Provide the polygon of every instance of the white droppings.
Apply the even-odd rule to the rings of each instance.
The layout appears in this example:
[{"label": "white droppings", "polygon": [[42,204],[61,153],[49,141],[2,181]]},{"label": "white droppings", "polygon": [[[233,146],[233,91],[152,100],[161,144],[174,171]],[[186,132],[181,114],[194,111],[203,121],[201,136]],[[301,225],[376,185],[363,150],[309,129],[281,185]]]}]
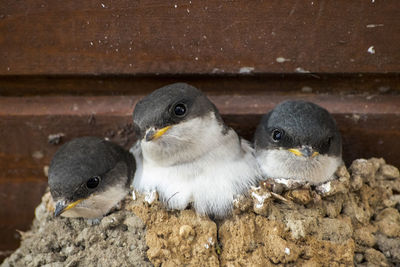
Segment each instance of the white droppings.
[{"label": "white droppings", "polygon": [[277,57],[276,60],[276,62],[280,63],[284,63],[285,62],[290,61],[290,59],[287,59],[283,57]]},{"label": "white droppings", "polygon": [[95,44],[91,41],[90,40],[90,45],[93,46]]},{"label": "white droppings", "polygon": [[187,13],[190,13],[190,10],[188,9],[186,9]]},{"label": "white droppings", "polygon": [[375,3],[375,0],[371,0],[372,3]]},{"label": "white droppings", "polygon": [[382,27],[385,25],[383,24],[369,24],[365,26],[368,28]]},{"label": "white droppings", "polygon": [[308,70],[306,70],[301,67],[297,67],[295,70],[295,72],[302,73],[310,73],[310,71]]},{"label": "white droppings", "polygon": [[107,8],[105,4],[101,3],[102,8]]},{"label": "white droppings", "polygon": [[253,192],[252,192],[251,196],[252,196],[255,201],[256,199],[256,208],[261,209],[263,207],[264,203],[265,200],[271,197],[271,194],[268,192],[266,192],[262,195],[257,194],[259,193]]},{"label": "white droppings", "polygon": [[278,183],[283,184],[287,186],[289,186],[291,183],[292,182],[288,179],[278,178],[273,179]]},{"label": "white droppings", "polygon": [[119,50],[120,49],[116,48],[115,51],[118,52]]},{"label": "white droppings", "polygon": [[307,93],[311,93],[313,91],[311,87],[307,86],[303,86],[301,89],[302,92]]},{"label": "white droppings", "polygon": [[32,153],[32,157],[35,159],[41,159],[45,156],[44,155],[42,151],[35,151]]},{"label": "white droppings", "polygon": [[375,54],[375,50],[374,46],[370,46],[367,51],[367,52],[371,54]]},{"label": "white droppings", "polygon": [[145,195],[145,201],[150,204],[152,204],[156,199],[156,192],[157,191],[153,190],[149,192],[146,192]]},{"label": "white droppings", "polygon": [[7,67],[7,71],[10,71],[10,67]]},{"label": "white droppings", "polygon": [[284,251],[285,254],[290,255],[290,249],[286,247]]},{"label": "white droppings", "polygon": [[331,182],[326,182],[328,183],[325,183],[317,187],[317,191],[321,192],[322,193],[326,193],[330,192],[331,188]]},{"label": "white droppings", "polygon": [[217,68],[213,68],[212,73],[223,73],[224,71],[224,70]]},{"label": "white droppings", "polygon": [[131,64],[130,62],[129,67],[132,67],[132,63]]},{"label": "white droppings", "polygon": [[253,72],[255,68],[253,67],[242,67],[239,69],[239,73],[242,74],[248,74]]},{"label": "white droppings", "polygon": [[197,57],[195,57],[196,62],[199,58]]},{"label": "white droppings", "polygon": [[177,8],[179,6],[176,4],[175,3],[174,8]]},{"label": "white droppings", "polygon": [[132,195],[132,200],[134,200],[135,202],[136,198],[136,195],[134,190],[132,190],[131,197]]},{"label": "white droppings", "polygon": [[204,244],[204,246],[207,250],[208,249],[214,245],[214,242],[212,237],[209,237],[207,241],[208,242]]},{"label": "white droppings", "polygon": [[352,114],[351,118],[356,122],[360,120],[361,116],[358,114]]}]

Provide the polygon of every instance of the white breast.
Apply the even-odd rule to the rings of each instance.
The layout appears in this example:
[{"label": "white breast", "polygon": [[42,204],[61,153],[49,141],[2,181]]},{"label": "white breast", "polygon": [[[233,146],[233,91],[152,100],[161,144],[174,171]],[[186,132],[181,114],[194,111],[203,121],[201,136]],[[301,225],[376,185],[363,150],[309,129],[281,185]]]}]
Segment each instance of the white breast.
[{"label": "white breast", "polygon": [[208,214],[222,217],[231,211],[233,198],[237,195],[245,192],[261,178],[261,174],[254,156],[253,150],[248,142],[244,140],[240,141],[236,133],[231,128],[226,134],[222,134],[222,127],[215,118],[213,114],[207,117],[194,119],[174,126],[164,135],[159,140],[148,142],[140,141],[142,152],[138,146],[131,150],[137,158],[142,158],[142,166],[138,166],[133,183],[136,190],[143,192],[157,190],[161,200],[170,208],[177,209],[184,209],[191,201],[199,214]]},{"label": "white breast", "polygon": [[261,150],[256,153],[257,160],[265,178],[270,178],[278,180],[283,179],[286,184],[290,184],[291,182],[304,183],[308,182],[313,185],[318,185],[334,178],[334,174],[337,169],[342,163],[341,157],[336,157],[324,155],[319,155],[312,158],[308,158],[294,155],[293,153],[283,149],[272,149],[270,150]]}]

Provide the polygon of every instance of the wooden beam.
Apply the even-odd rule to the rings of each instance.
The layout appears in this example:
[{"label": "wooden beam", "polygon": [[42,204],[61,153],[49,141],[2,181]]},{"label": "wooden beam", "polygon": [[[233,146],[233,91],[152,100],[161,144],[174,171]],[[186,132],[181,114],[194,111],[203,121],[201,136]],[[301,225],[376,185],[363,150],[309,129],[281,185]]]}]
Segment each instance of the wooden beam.
[{"label": "wooden beam", "polygon": [[180,75],[176,76],[160,75],[134,76],[130,75],[114,76],[56,76],[52,75],[32,76],[0,76],[0,95],[6,96],[49,95],[63,94],[78,95],[92,95],[147,94],[167,84],[178,82],[186,82],[195,86],[205,92],[211,94],[247,94],[266,93],[271,94],[316,93],[359,94],[365,93],[372,94],[391,94],[400,92],[400,73],[384,74],[380,73],[368,74],[354,73],[350,74],[261,74],[239,75]]},{"label": "wooden beam", "polygon": [[105,1],[81,1],[75,0],[66,2],[47,0],[42,1],[26,0],[23,5],[14,1],[5,1],[0,8],[0,75],[75,74],[196,74],[223,73],[300,73],[304,72],[329,73],[352,73],[367,72],[382,73],[399,72],[400,52],[400,21],[398,17],[400,2],[395,0],[381,1],[282,1],[278,0],[264,1],[179,1],[173,2],[160,0],[138,1],[125,0]]}]

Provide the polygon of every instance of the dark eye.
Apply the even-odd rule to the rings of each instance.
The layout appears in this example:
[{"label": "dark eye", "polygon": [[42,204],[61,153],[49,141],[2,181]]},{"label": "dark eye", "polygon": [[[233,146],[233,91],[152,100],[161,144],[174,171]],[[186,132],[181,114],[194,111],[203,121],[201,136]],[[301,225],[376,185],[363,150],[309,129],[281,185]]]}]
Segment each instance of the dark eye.
[{"label": "dark eye", "polygon": [[174,114],[179,117],[181,117],[185,115],[186,113],[186,107],[183,103],[179,103],[175,105],[174,110]]},{"label": "dark eye", "polygon": [[86,186],[90,189],[93,189],[97,187],[100,181],[100,178],[97,176],[93,177],[92,177],[86,182]]},{"label": "dark eye", "polygon": [[282,139],[283,135],[283,130],[276,129],[272,131],[272,138],[275,142],[279,142]]}]

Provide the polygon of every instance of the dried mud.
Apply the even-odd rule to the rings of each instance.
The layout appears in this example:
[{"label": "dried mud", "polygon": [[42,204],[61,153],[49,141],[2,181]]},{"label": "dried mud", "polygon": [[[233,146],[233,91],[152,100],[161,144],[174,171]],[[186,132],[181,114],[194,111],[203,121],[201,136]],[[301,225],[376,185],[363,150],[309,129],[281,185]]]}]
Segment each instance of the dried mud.
[{"label": "dried mud", "polygon": [[230,218],[215,222],[206,217],[198,216],[193,210],[175,211],[166,210],[156,199],[150,205],[142,195],[135,200],[128,196],[119,209],[102,219],[99,224],[91,224],[85,219],[52,218],[49,196],[45,196],[36,211],[36,216],[31,231],[22,234],[22,246],[4,262],[2,266],[106,266],[185,266],[378,266],[395,266],[400,264],[400,177],[398,169],[385,163],[383,159],[373,158],[369,160],[361,159],[354,161],[348,170],[344,167],[339,168],[337,172],[338,179],[316,188],[306,186],[293,190],[287,190],[268,181],[262,182],[259,187],[251,189],[247,197],[240,197],[236,200],[234,213]]}]

